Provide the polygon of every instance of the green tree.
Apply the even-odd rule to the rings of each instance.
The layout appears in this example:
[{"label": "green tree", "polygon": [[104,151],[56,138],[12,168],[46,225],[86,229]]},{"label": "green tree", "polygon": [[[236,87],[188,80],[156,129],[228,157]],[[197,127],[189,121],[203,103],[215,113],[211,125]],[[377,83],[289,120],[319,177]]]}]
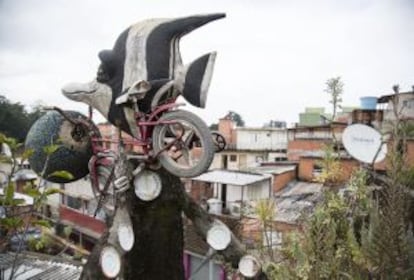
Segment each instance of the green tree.
[{"label": "green tree", "polygon": [[341,82],[341,77],[337,77],[331,78],[326,81],[326,86],[325,91],[329,94],[330,98],[330,102],[332,105],[332,112],[333,110],[332,117],[332,122],[335,118],[337,113],[338,108],[341,108],[343,89],[344,85],[342,81]]},{"label": "green tree", "polygon": [[218,131],[218,123],[212,123],[209,127],[210,130],[213,131]]},{"label": "green tree", "polygon": [[31,126],[43,113],[41,110],[40,106],[34,107],[32,111],[28,112],[23,105],[18,102],[14,103],[9,100],[4,96],[0,95],[0,132],[12,138],[16,139],[20,142],[24,141],[27,133]]},{"label": "green tree", "polygon": [[236,123],[236,125],[240,127],[244,127],[245,125],[245,123],[243,119],[239,113],[233,111],[229,111],[227,115],[226,114],[226,118],[229,118]]}]

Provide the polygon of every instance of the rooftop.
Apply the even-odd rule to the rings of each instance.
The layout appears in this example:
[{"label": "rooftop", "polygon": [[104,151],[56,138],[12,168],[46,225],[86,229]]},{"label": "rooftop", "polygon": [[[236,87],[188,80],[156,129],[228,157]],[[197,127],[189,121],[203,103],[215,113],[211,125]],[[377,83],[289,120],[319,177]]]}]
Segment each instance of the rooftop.
[{"label": "rooftop", "polygon": [[253,172],[269,174],[273,174],[277,175],[282,174],[286,172],[293,171],[296,169],[296,165],[287,165],[277,166],[267,165],[269,166],[265,166],[253,167],[249,169],[249,170]]},{"label": "rooftop", "polygon": [[25,181],[36,180],[38,177],[36,173],[32,170],[23,168],[24,169],[19,169],[14,175],[12,179],[14,181]]},{"label": "rooftop", "polygon": [[316,203],[320,200],[322,193],[322,184],[316,183],[304,182],[298,181],[288,183],[287,187],[278,192],[274,194],[276,206],[276,215],[275,220],[281,222],[292,224],[297,223],[298,219],[304,214],[312,212]]},{"label": "rooftop", "polygon": [[238,186],[244,186],[271,179],[270,175],[265,175],[256,173],[244,172],[227,170],[215,169],[217,170],[212,170],[192,179],[192,180],[199,181],[216,183],[233,185]]},{"label": "rooftop", "polygon": [[[33,203],[33,198],[25,194],[20,193],[16,192],[15,191],[13,199],[23,199],[25,201],[24,205],[32,205]],[[4,195],[4,189],[0,188],[0,196]]]},{"label": "rooftop", "polygon": [[[386,103],[390,101],[388,100],[391,100],[396,94],[394,93],[392,94],[390,94],[381,96],[377,99],[377,103]],[[410,91],[406,92],[402,92],[398,93],[400,95],[404,95],[413,94],[414,96],[414,91]]]},{"label": "rooftop", "polygon": [[[82,266],[80,263],[66,260],[47,255],[30,253],[26,253],[18,255],[17,269],[15,272],[13,279],[16,280],[24,280],[28,279],[35,280],[46,280],[50,279],[71,280],[79,279],[82,270]],[[5,279],[9,278],[15,255],[14,253],[2,253],[0,256],[0,270]]]}]

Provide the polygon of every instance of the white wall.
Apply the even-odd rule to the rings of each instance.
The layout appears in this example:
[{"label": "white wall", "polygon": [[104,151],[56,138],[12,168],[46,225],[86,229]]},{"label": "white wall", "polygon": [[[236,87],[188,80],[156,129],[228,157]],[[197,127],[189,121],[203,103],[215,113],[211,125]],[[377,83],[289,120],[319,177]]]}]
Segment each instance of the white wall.
[{"label": "white wall", "polygon": [[[413,92],[408,94],[398,94],[397,112],[400,112],[402,118],[414,118],[414,96]],[[393,103],[391,100],[388,104],[387,109],[384,113],[384,119],[387,120],[395,120],[395,116],[393,107]]]},{"label": "white wall", "polygon": [[237,141],[236,145],[237,149],[244,150],[278,150],[287,149],[287,129],[261,129],[253,128],[255,129],[243,128],[239,128],[236,130],[237,136]]},{"label": "white wall", "polygon": [[[244,187],[243,197],[243,201],[251,200],[255,200],[269,198],[269,192],[270,184],[271,184],[270,180],[264,180],[266,181],[259,182],[251,185],[245,186]],[[226,201],[231,202],[238,201],[242,199],[242,197],[241,193],[242,187],[241,186],[227,185],[227,196]]]}]

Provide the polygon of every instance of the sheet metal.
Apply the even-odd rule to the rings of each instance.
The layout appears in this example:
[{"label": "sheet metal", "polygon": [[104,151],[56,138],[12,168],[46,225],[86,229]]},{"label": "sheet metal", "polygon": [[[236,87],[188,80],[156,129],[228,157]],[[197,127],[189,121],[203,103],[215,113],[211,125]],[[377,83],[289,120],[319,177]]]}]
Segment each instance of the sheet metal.
[{"label": "sheet metal", "polygon": [[193,180],[207,182],[226,184],[238,186],[243,186],[252,184],[266,180],[270,180],[271,176],[254,173],[235,171],[227,170],[212,170],[192,179]]}]

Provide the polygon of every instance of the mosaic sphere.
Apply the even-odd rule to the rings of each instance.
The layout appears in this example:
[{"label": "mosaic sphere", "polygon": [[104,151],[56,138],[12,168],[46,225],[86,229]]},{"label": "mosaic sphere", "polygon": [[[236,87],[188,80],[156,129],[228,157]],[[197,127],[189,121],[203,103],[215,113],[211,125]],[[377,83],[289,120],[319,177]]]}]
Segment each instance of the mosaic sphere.
[{"label": "mosaic sphere", "polygon": [[[29,160],[31,168],[39,174],[44,173],[43,177],[49,181],[57,183],[66,183],[77,180],[85,176],[89,173],[88,166],[88,162],[92,155],[92,146],[91,139],[89,135],[89,131],[81,126],[76,126],[67,120],[59,113],[55,111],[50,111],[35,122],[30,129],[27,135],[25,144],[26,148],[34,151]],[[64,111],[72,119],[82,119],[92,124],[91,128],[98,132],[97,127],[88,120],[86,116],[74,111]],[[45,171],[44,169],[47,156],[43,148],[52,144],[56,144],[60,146],[55,152],[50,155],[47,164]],[[50,176],[54,171],[66,171],[73,175],[73,179],[69,179],[55,176]]]}]

